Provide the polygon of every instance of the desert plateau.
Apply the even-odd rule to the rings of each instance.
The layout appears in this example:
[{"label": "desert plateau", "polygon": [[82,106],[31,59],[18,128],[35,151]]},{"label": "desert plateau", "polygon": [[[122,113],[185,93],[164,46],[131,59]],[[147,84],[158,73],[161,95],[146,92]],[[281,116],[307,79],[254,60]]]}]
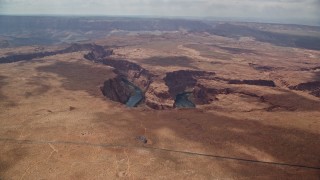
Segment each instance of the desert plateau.
[{"label": "desert plateau", "polygon": [[0,30],[0,179],[216,179],[320,179],[320,26],[186,19],[103,17],[38,17],[0,16],[0,24],[8,26]]}]

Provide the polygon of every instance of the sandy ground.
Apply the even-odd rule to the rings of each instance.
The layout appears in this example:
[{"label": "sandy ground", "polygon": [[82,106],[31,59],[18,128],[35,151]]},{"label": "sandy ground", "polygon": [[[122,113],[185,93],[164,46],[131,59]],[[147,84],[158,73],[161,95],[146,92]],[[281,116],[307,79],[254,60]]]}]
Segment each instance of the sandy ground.
[{"label": "sandy ground", "polygon": [[[304,103],[312,103],[316,105],[295,111],[279,111],[273,112],[259,111],[245,112],[234,110],[197,109],[157,111],[142,107],[131,109],[103,97],[99,88],[104,81],[115,76],[110,68],[83,60],[80,52],[49,57],[38,60],[0,65],[0,179],[114,179],[118,178],[133,179],[320,179],[320,120],[319,101],[304,93],[299,94]],[[226,97],[219,97],[223,100],[221,106],[243,106]],[[145,135],[148,140],[147,144],[140,143],[135,137]],[[188,50],[179,45],[181,51]]]}]

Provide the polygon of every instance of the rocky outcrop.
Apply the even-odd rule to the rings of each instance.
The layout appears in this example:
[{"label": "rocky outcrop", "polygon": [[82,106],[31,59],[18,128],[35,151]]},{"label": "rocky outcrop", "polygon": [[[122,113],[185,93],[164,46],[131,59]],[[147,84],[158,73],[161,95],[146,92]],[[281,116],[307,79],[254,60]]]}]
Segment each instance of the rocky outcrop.
[{"label": "rocky outcrop", "polygon": [[116,77],[108,80],[104,82],[104,84],[101,88],[103,95],[107,97],[113,101],[119,102],[124,104],[127,102],[134,92],[134,88],[127,84],[123,78],[124,77],[118,76]]},{"label": "rocky outcrop", "polygon": [[196,71],[186,70],[179,70],[181,71],[176,71],[167,73],[165,78],[163,79],[165,82],[169,89],[169,93],[172,99],[176,99],[178,94],[179,95],[180,95],[186,92],[189,92],[188,98],[192,103],[197,104],[208,104],[213,101],[212,93],[210,96],[209,93],[209,89],[208,89],[204,86],[198,83],[198,79],[214,79],[215,72]]},{"label": "rocky outcrop", "polygon": [[145,104],[153,109],[161,110],[174,108],[175,100],[177,95],[185,92],[186,91],[191,91],[190,100],[196,104],[209,104],[214,98],[207,93],[218,93],[218,91],[209,90],[204,86],[197,83],[197,79],[212,79],[215,74],[214,72],[196,71],[184,70],[167,73],[166,77],[162,80],[153,81],[154,75],[139,65],[125,60],[101,59],[96,61],[115,68],[115,72],[120,76],[116,78],[106,81],[101,89],[104,95],[112,100],[125,103],[132,94],[132,90],[126,87],[119,77],[124,78],[138,87],[144,92]]},{"label": "rocky outcrop", "polygon": [[173,108],[174,100],[170,95],[168,87],[162,82],[153,82],[149,87],[146,93],[145,94],[145,104],[153,109],[162,110],[167,109],[171,109]]},{"label": "rocky outcrop", "polygon": [[96,48],[87,54],[83,56],[88,60],[98,63],[104,64],[108,66],[112,67],[115,69],[115,73],[122,76],[145,92],[148,88],[152,81],[153,74],[152,74],[147,70],[143,68],[139,65],[135,63],[126,60],[122,60],[109,58],[104,58],[104,57],[112,55],[113,51],[109,50],[105,51],[100,48]]},{"label": "rocky outcrop", "polygon": [[[98,58],[94,55],[94,52],[89,52],[86,57],[89,60],[107,65],[113,67],[115,73],[119,75],[115,78],[106,81],[101,89],[104,95],[112,100],[125,104],[132,96],[134,92],[134,89],[123,82],[127,81],[131,83],[142,91],[143,95],[144,103],[151,108],[159,110],[170,109],[177,107],[194,107],[197,105],[209,104],[214,101],[219,100],[215,97],[220,94],[225,94],[234,93],[234,90],[230,89],[226,84],[244,84],[264,86],[275,87],[274,81],[264,80],[230,80],[216,77],[216,73],[212,72],[189,70],[180,70],[166,73],[166,76],[162,79],[158,78],[147,70],[135,63],[131,61],[108,58]],[[214,81],[224,85],[216,87],[209,86],[205,83],[209,81]]]},{"label": "rocky outcrop", "polygon": [[289,87],[290,89],[304,91],[309,91],[311,95],[313,95],[317,97],[320,97],[320,81],[312,81],[314,82],[309,82],[298,84],[299,85]]},{"label": "rocky outcrop", "polygon": [[227,83],[232,84],[243,84],[252,85],[261,86],[276,87],[275,83],[273,81],[269,80],[229,80],[229,82]]},{"label": "rocky outcrop", "polygon": [[199,85],[194,88],[193,93],[192,91],[193,97],[192,95],[193,99],[191,101],[195,103],[196,104],[208,104],[214,99],[210,99],[209,95],[208,94],[208,89],[204,86],[199,84]]},{"label": "rocky outcrop", "polygon": [[[153,75],[147,70],[143,68],[139,65],[135,63],[125,60],[121,60],[109,58],[103,58],[100,52],[92,51],[85,55],[85,58],[91,61],[102,64],[107,65],[114,68],[114,72],[124,80],[129,82],[133,85],[137,87],[141,91],[142,95],[146,96],[146,104],[155,109],[161,109],[156,107],[155,103],[158,99],[153,102],[152,99],[156,99],[151,96],[152,92],[148,91],[149,87],[152,82]],[[106,81],[102,90],[105,96],[110,98],[112,100],[117,101],[122,103],[126,100],[128,100],[128,94],[127,91],[122,91],[124,88],[122,89],[123,83],[116,83],[112,84],[108,81]],[[121,92],[118,94],[116,93],[118,86],[122,88],[118,88]],[[124,98],[116,97],[119,95],[124,95]],[[119,79],[114,79],[115,83],[119,81]],[[111,91],[109,94],[105,91]],[[108,51],[111,53],[113,51]],[[129,97],[130,98],[132,94]]]},{"label": "rocky outcrop", "polygon": [[103,59],[103,64],[110,66],[114,68],[116,73],[126,77],[128,80],[137,86],[142,90],[145,92],[148,88],[152,81],[152,77],[155,76],[152,74],[147,70],[143,68],[139,65],[129,61],[123,60],[119,60],[105,59],[104,61]]},{"label": "rocky outcrop", "polygon": [[91,50],[88,54],[84,55],[84,59],[85,58],[89,60],[94,61],[99,60],[105,57],[110,56],[113,54],[113,50],[106,50],[101,46],[94,45],[92,48],[91,46]]},{"label": "rocky outcrop", "polygon": [[214,72],[199,71],[185,70],[179,70],[181,71],[176,71],[167,73],[165,78],[163,79],[165,82],[165,83],[169,88],[169,92],[172,97],[174,97],[178,94],[182,93],[188,88],[194,88],[197,84],[197,79],[212,79],[215,74]]}]

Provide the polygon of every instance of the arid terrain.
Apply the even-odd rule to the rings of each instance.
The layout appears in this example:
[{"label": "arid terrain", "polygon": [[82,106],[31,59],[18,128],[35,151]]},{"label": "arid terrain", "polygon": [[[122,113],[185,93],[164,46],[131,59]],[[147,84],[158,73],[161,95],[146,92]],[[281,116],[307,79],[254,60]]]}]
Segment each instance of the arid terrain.
[{"label": "arid terrain", "polygon": [[[12,36],[8,36],[9,31],[1,34],[3,46],[0,51],[0,179],[114,179],[118,178],[133,179],[320,179],[320,27],[307,26],[249,23],[235,23],[177,20],[157,20],[155,24],[148,20],[135,20],[126,28],[122,19],[112,23],[116,30],[111,29],[105,34],[99,29],[90,33],[84,28],[77,30],[46,30],[55,33],[51,38],[58,37],[57,42],[37,44],[15,41]],[[75,41],[71,44],[61,40],[68,31],[67,36],[75,32],[86,40]],[[103,28],[96,24],[95,28]]]}]

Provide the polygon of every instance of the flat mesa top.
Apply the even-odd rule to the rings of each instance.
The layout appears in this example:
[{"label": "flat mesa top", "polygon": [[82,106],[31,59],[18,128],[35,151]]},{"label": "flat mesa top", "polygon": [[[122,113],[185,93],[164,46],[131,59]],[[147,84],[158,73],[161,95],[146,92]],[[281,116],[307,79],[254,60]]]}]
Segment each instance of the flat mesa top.
[{"label": "flat mesa top", "polygon": [[25,18],[0,16],[0,24],[7,23],[0,31],[0,179],[114,179],[123,177],[133,179],[235,179],[277,178],[282,179],[315,179],[319,178],[320,92],[320,27],[312,26],[233,22],[221,22],[206,20],[139,18],[109,18],[103,22],[103,17],[77,18]]}]

